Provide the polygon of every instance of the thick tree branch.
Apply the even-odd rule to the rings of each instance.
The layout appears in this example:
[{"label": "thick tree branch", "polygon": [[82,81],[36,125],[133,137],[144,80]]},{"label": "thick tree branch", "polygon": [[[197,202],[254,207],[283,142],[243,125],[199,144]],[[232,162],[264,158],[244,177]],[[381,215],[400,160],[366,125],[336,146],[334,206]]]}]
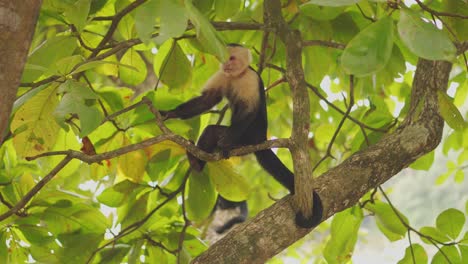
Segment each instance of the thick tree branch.
[{"label": "thick tree branch", "polygon": [[299,32],[291,29],[284,19],[281,12],[281,2],[278,0],[265,0],[264,5],[264,17],[265,25],[276,33],[285,45],[286,51],[286,71],[285,76],[292,89],[293,107],[293,123],[291,139],[292,143],[290,150],[293,161],[295,177],[295,203],[296,211],[302,214],[307,218],[312,217],[313,201],[312,197],[313,191],[311,179],[312,169],[309,152],[307,146],[310,123],[310,105],[306,83],[302,66],[302,39]]},{"label": "thick tree branch", "polygon": [[41,0],[26,1],[28,2],[19,1],[0,0],[0,56],[0,92],[2,95],[0,98],[0,145],[2,144],[4,136],[8,126],[13,104],[16,98],[17,90],[26,60],[34,31],[41,4]]},{"label": "thick tree branch", "polygon": [[[443,127],[443,119],[438,113],[437,90],[446,90],[448,83],[448,77],[452,66],[449,62],[436,61],[419,60],[413,83],[410,112],[404,122],[395,132],[384,137],[376,144],[354,154],[337,167],[333,168],[316,179],[313,183],[324,204],[325,219],[355,204],[364,194],[380,185],[405,168],[418,158],[434,149],[440,143]],[[291,206],[292,196],[288,196],[258,214],[255,218],[244,224],[237,227],[195,259],[192,263],[263,263],[311,231],[312,230],[297,228],[294,222],[295,211]]]}]

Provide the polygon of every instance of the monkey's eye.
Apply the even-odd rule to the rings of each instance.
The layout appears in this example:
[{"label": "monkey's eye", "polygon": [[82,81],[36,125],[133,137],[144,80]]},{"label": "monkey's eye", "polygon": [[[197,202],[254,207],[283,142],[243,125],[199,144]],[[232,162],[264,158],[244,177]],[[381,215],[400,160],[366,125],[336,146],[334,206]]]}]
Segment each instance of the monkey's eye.
[{"label": "monkey's eye", "polygon": [[232,61],[236,58],[234,56],[230,56],[229,59],[231,61]]}]

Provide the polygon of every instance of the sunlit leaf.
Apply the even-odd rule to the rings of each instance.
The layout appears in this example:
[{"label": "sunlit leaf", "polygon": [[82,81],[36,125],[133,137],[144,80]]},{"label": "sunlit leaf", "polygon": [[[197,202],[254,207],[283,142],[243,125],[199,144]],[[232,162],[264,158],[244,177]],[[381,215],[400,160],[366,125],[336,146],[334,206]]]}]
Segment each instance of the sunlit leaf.
[{"label": "sunlit leaf", "polygon": [[237,14],[240,8],[242,1],[240,0],[217,0],[215,1],[214,2],[214,7],[216,15],[219,19],[224,20],[232,17]]},{"label": "sunlit leaf", "polygon": [[119,75],[122,80],[126,83],[132,85],[137,85],[141,83],[146,79],[147,73],[147,68],[145,63],[138,52],[133,49],[128,49],[125,53],[120,60],[122,64],[131,66],[133,68],[125,67],[119,67]]},{"label": "sunlit leaf", "polygon": [[[390,241],[394,241],[399,240],[404,238],[407,232],[407,227],[403,223],[409,224],[407,217],[400,212],[395,208],[392,208],[390,205],[379,201],[375,201],[374,203],[367,203],[366,208],[375,214],[376,219],[378,227],[383,233]],[[394,210],[396,210],[399,216],[397,216]]]},{"label": "sunlit leaf", "polygon": [[427,254],[425,250],[421,245],[417,244],[412,244],[406,248],[404,257],[397,263],[400,264],[407,264],[422,263],[426,263],[428,262],[428,258]]},{"label": "sunlit leaf", "polygon": [[[29,56],[27,62],[28,64],[41,66],[47,68],[52,65],[60,59],[71,55],[77,47],[77,41],[74,37],[68,36],[57,36],[55,37],[49,38],[41,45],[34,50],[32,52]],[[43,74],[43,71],[35,69],[25,69],[22,78],[22,82],[31,82],[35,80]]]},{"label": "sunlit leaf", "polygon": [[86,136],[99,126],[102,122],[103,116],[96,104],[92,105],[89,104],[88,99],[96,99],[97,95],[93,92],[85,84],[71,80],[69,80],[61,85],[58,91],[64,93],[62,99],[54,112],[54,115],[63,126],[66,126],[65,121],[69,114],[77,114],[80,121],[80,137]]},{"label": "sunlit leaf", "polygon": [[440,231],[449,236],[453,239],[456,239],[459,235],[465,223],[465,215],[460,211],[454,208],[450,208],[440,213],[436,220],[436,226]]},{"label": "sunlit leaf", "polygon": [[365,76],[383,69],[392,54],[393,42],[393,22],[391,17],[385,17],[367,27],[362,31],[348,43],[342,55],[342,65],[345,71],[349,74],[353,74],[357,76]]},{"label": "sunlit leaf", "polygon": [[451,99],[445,92],[438,90],[437,92],[438,96],[439,112],[446,122],[450,127],[456,130],[462,130],[466,125],[462,116],[458,109],[453,103]]},{"label": "sunlit leaf", "polygon": [[245,178],[237,173],[229,161],[223,160],[216,162],[211,162],[207,163],[208,174],[210,177],[217,191],[225,198],[231,201],[241,201],[246,200],[250,189],[249,185]]},{"label": "sunlit leaf", "polygon": [[178,37],[182,35],[185,31],[187,27],[187,16],[186,11],[183,5],[181,5],[181,1],[165,0],[162,1],[158,0],[156,1],[160,3],[160,26],[159,35],[155,39],[156,44],[160,44],[171,38]]},{"label": "sunlit leaf", "polygon": [[68,21],[76,27],[79,32],[83,30],[83,29],[86,24],[88,16],[90,9],[91,0],[78,0],[69,8],[64,14]]},{"label": "sunlit leaf", "polygon": [[461,257],[455,245],[450,245],[452,246],[445,246],[441,247],[439,251],[435,254],[431,262],[431,264],[445,264],[452,263],[461,264]]},{"label": "sunlit leaf", "polygon": [[214,207],[216,200],[216,193],[212,181],[207,173],[197,173],[192,170],[189,180],[187,188],[186,208],[188,216],[191,220],[198,221],[202,220],[209,216]]},{"label": "sunlit leaf", "polygon": [[434,151],[432,151],[419,158],[414,162],[410,165],[410,168],[417,170],[425,170],[425,171],[429,170],[434,162],[435,156],[435,155]]},{"label": "sunlit leaf", "polygon": [[331,226],[331,238],[327,243],[324,250],[324,256],[328,263],[332,264],[337,263],[345,263],[351,260],[351,259],[357,239],[360,226],[363,219],[363,213],[361,209],[355,206],[337,214],[333,218]]},{"label": "sunlit leaf", "polygon": [[194,25],[197,31],[197,37],[199,41],[205,45],[205,49],[210,53],[214,55],[221,61],[226,61],[228,54],[225,43],[221,39],[216,31],[211,24],[208,19],[199,12],[197,8],[193,6],[191,0],[184,0],[185,5],[188,16],[190,20]]},{"label": "sunlit leaf", "polygon": [[[433,227],[425,226],[427,227],[422,227],[419,231],[426,236],[427,236],[440,242],[446,242],[450,241],[450,238],[446,235],[442,233],[439,229]],[[423,236],[421,238],[424,243],[428,244],[432,244],[430,240],[429,240]]]},{"label": "sunlit leaf", "polygon": [[404,44],[415,54],[420,57],[431,60],[451,60],[455,58],[456,48],[453,43],[445,32],[436,28],[433,24],[424,22],[422,20],[417,13],[407,8],[402,8],[400,14],[400,19],[398,23],[398,32]]},{"label": "sunlit leaf", "polygon": [[14,117],[11,124],[11,130],[14,131],[23,126],[24,130],[20,133],[14,135],[13,139],[14,145],[18,155],[25,157],[34,155],[51,150],[57,138],[59,127],[55,121],[53,114],[53,112],[58,102],[55,86],[50,86],[37,94],[19,108]]},{"label": "sunlit leaf", "polygon": [[192,70],[190,62],[185,54],[178,44],[174,42],[172,47],[165,56],[158,73],[158,75],[162,82],[172,89],[181,89],[185,88],[189,86],[192,78]]}]

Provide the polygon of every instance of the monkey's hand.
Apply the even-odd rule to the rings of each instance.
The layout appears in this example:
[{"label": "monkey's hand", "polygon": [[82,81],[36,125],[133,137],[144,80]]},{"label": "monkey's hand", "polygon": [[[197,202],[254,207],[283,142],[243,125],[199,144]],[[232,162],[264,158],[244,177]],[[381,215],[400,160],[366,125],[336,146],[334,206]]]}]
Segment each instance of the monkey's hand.
[{"label": "monkey's hand", "polygon": [[217,145],[220,149],[224,159],[228,159],[230,155],[229,154],[229,153],[232,148],[232,144],[230,140],[227,140],[227,137],[224,136],[220,138],[220,139],[217,143]]},{"label": "monkey's hand", "polygon": [[162,121],[164,121],[171,118],[175,118],[177,116],[172,112],[174,111],[169,111],[159,110],[160,116],[161,114]]}]

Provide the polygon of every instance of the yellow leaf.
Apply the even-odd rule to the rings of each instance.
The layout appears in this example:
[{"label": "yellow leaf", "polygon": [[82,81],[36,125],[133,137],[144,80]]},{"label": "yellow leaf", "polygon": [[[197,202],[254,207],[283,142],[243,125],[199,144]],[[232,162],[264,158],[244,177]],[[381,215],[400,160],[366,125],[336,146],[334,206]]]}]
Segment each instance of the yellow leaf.
[{"label": "yellow leaf", "polygon": [[[117,172],[118,176],[125,178],[137,183],[141,182],[145,172],[145,168],[147,163],[147,156],[143,150],[137,150],[123,155],[118,158],[118,167]],[[128,139],[123,139],[127,146],[129,142]]]},{"label": "yellow leaf", "polygon": [[53,113],[58,103],[58,99],[56,95],[56,89],[57,85],[51,85],[50,87],[43,90],[33,97],[18,109],[11,123],[11,129],[14,135],[13,142],[18,155],[23,157],[36,155],[45,152],[50,151],[56,142],[57,136],[60,129],[54,118]]}]

